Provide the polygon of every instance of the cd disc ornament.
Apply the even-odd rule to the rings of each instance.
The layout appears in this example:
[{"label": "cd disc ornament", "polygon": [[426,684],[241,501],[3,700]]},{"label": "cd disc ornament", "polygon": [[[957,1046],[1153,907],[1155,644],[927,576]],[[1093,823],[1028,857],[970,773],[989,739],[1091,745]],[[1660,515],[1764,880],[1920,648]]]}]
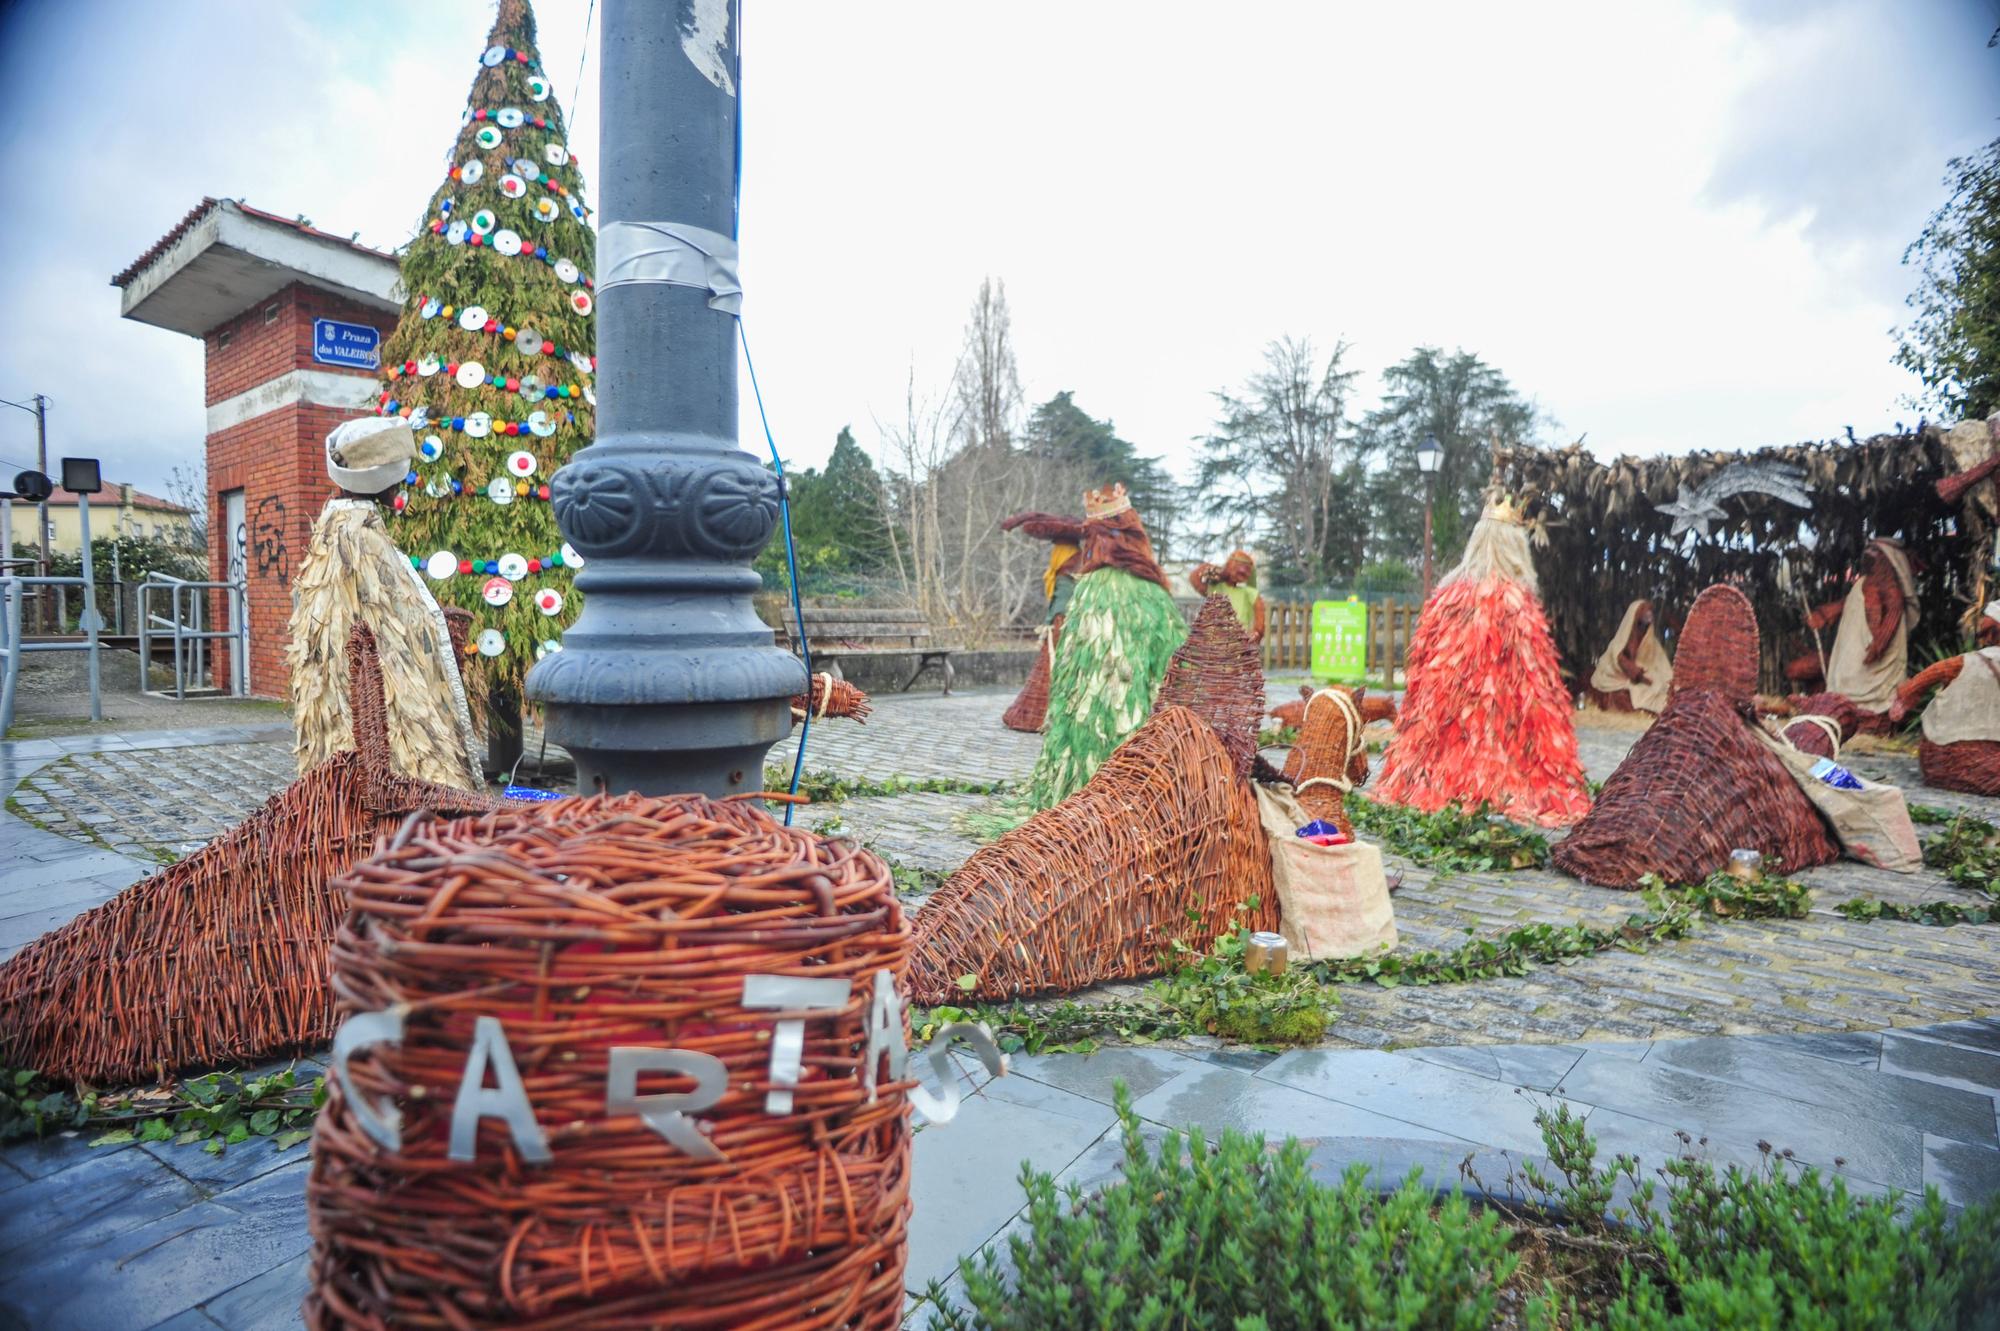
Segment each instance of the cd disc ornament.
[{"label": "cd disc ornament", "polygon": [[[595,239],[585,181],[569,142],[564,112],[539,55],[533,12],[526,0],[503,0],[487,42],[463,55],[470,89],[460,123],[433,132],[453,135],[428,208],[402,257],[404,314],[382,348],[381,412],[406,417],[427,413],[427,432],[390,530],[401,549],[419,563],[442,603],[470,611],[480,655],[468,666],[498,699],[519,698],[522,679],[547,642],[558,642],[580,606],[571,591],[574,566],[551,559],[563,542],[544,491],[548,478],[593,438]],[[495,577],[514,592],[487,594]],[[454,551],[445,577],[433,570]]]}]

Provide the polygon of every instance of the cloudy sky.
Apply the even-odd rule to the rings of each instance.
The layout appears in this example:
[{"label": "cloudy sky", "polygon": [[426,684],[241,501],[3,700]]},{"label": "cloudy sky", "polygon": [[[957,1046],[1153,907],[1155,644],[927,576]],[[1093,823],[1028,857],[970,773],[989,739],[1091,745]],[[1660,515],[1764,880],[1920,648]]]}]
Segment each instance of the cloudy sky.
[{"label": "cloudy sky", "polygon": [[[1025,0],[970,4],[750,0],[745,39],[744,313],[782,450],[801,464],[821,461],[844,422],[868,444],[900,412],[905,382],[941,389],[981,278],[1005,279],[1029,400],[1061,390],[1184,473],[1218,388],[1240,381],[1266,341],[1286,333],[1350,342],[1352,362],[1371,374],[1423,343],[1477,351],[1600,454],[1745,447],[1888,428],[1916,385],[1889,362],[1910,278],[1899,257],[1940,199],[1945,162],[1994,138],[2000,98],[1996,0],[1694,0],[1423,4]],[[0,398],[50,395],[51,454],[99,454],[110,477],[154,487],[203,445],[200,347],[192,339],[120,320],[111,278],[205,195],[231,196],[388,249],[406,240],[438,179],[491,14],[490,0],[13,0],[0,0],[0,143],[14,188],[0,233]],[[543,54],[595,180],[597,33],[583,38],[589,0],[538,0]],[[33,419],[0,408],[0,466],[33,460]]]}]

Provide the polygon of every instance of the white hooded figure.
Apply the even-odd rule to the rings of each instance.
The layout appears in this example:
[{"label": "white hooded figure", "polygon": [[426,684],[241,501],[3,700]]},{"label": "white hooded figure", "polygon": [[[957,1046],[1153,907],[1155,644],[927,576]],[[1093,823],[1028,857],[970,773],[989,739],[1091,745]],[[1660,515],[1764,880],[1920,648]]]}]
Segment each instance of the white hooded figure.
[{"label": "white hooded figure", "polygon": [[314,525],[305,555],[293,580],[293,602],[287,658],[296,735],[295,756],[301,773],[354,744],[348,693],[347,643],[355,622],[366,623],[374,634],[383,671],[391,765],[399,775],[465,789],[481,788],[475,733],[447,619],[420,574],[389,537],[376,500],[403,482],[418,452],[409,424],[396,418],[366,418],[342,424],[326,438],[327,471],[342,493],[329,501]]}]

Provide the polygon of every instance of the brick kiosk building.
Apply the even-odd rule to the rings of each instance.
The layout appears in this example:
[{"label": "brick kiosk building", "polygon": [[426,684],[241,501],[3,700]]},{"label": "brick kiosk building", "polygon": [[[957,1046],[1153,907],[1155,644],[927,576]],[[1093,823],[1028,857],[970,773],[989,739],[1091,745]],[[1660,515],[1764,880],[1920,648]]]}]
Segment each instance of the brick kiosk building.
[{"label": "brick kiosk building", "polygon": [[[324,469],[323,440],[336,424],[372,409],[378,391],[368,332],[385,341],[400,314],[399,268],[394,257],[231,200],[206,199],[111,283],[121,289],[121,316],[202,339],[205,346],[210,577],[224,581],[240,568],[246,577],[249,624],[248,694],[281,699],[289,695],[285,666],[292,573],[304,551],[312,523],[332,491]],[[226,651],[218,655],[218,682],[234,667]],[[222,624],[225,598],[215,598],[212,623]]]}]

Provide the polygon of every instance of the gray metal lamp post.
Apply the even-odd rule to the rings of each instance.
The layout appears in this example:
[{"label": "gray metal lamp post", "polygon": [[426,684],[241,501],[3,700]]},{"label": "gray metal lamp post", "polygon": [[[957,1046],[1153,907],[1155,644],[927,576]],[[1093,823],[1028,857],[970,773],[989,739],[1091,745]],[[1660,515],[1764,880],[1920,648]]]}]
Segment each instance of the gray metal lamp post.
[{"label": "gray metal lamp post", "polygon": [[1443,457],[1443,449],[1434,434],[1430,434],[1416,449],[1416,458],[1425,488],[1423,542],[1423,595],[1427,602],[1434,585],[1433,544],[1433,504],[1436,479]]},{"label": "gray metal lamp post", "polygon": [[751,595],[761,583],[750,564],[779,521],[779,484],[775,475],[737,447],[735,219],[738,52],[734,4],[693,3],[695,22],[683,28],[685,1],[604,0],[601,30],[601,205],[599,210],[597,436],[550,481],[555,514],[564,537],[587,558],[576,582],[585,603],[560,652],[545,657],[527,676],[526,696],[546,705],[548,737],[574,754],[581,791],[724,794],[762,788],[765,751],[791,729],[788,699],[806,689],[805,671],[752,610]]}]

